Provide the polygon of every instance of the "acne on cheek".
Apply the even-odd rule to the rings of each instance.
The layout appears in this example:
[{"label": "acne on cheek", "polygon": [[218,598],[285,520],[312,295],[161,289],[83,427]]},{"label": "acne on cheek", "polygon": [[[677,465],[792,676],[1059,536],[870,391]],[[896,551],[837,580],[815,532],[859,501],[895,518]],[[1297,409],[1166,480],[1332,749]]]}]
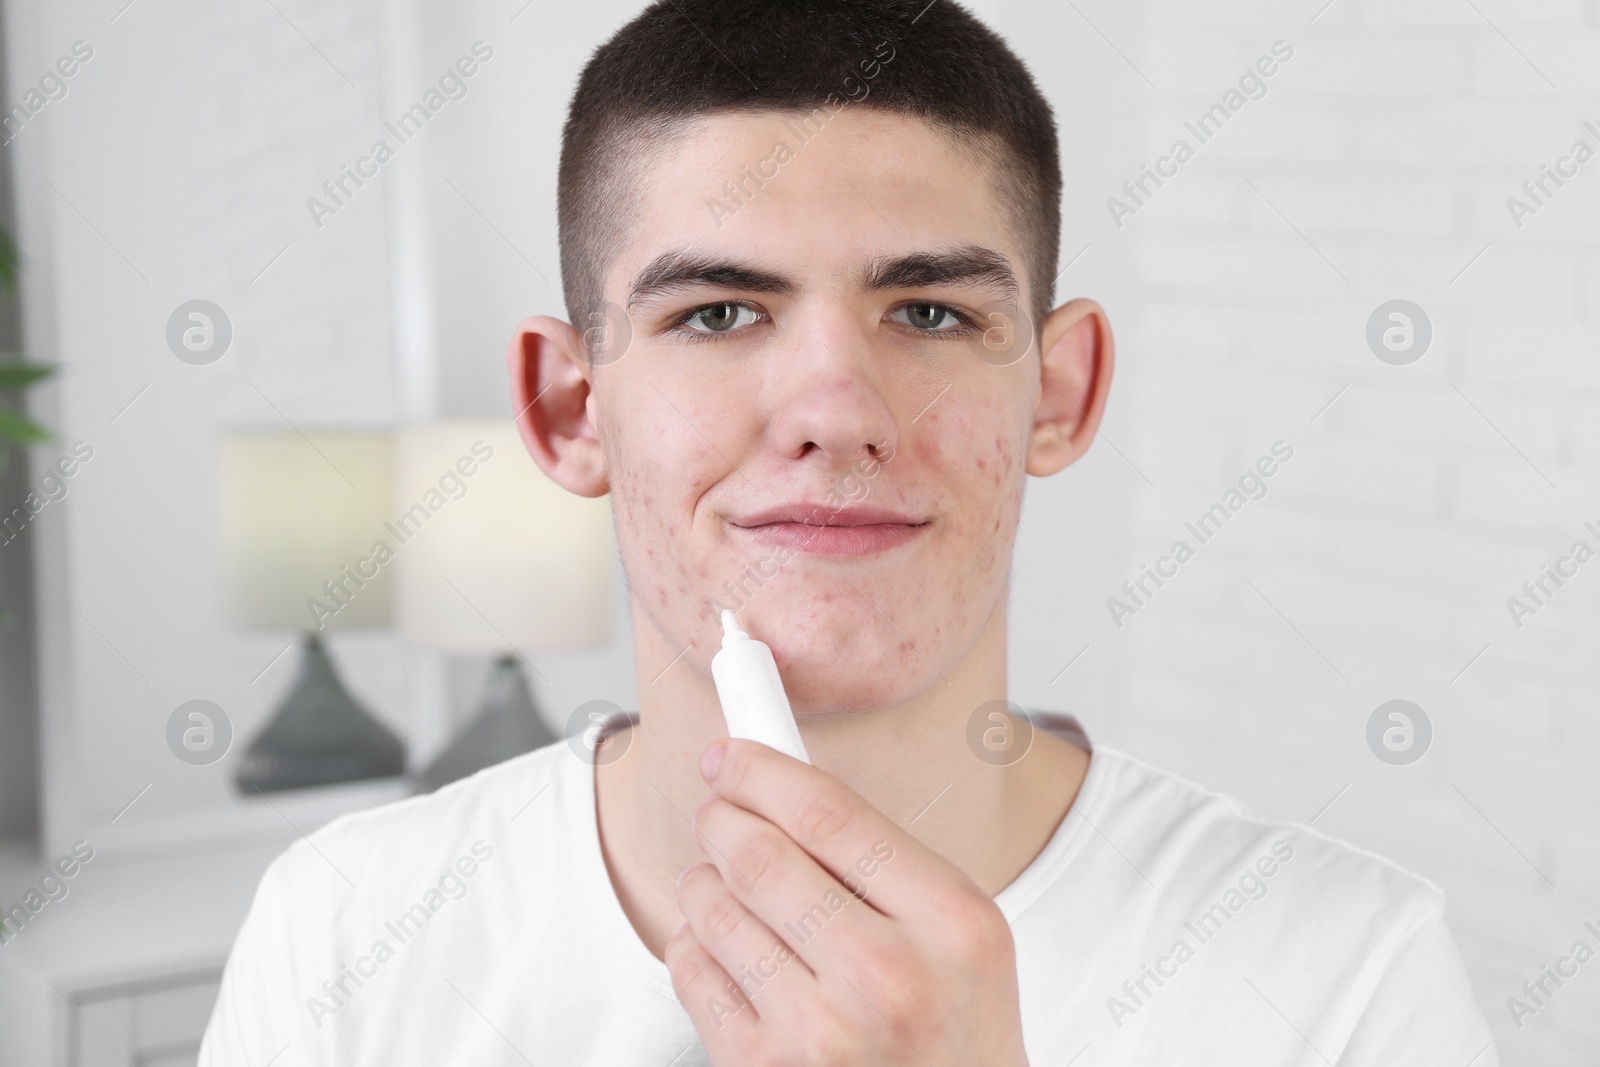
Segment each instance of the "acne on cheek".
[{"label": "acne on cheek", "polygon": [[954,471],[968,487],[972,497],[988,497],[992,506],[983,508],[983,516],[994,515],[992,523],[985,518],[975,518],[985,546],[992,548],[1009,515],[1014,523],[1020,508],[1022,484],[1016,476],[1019,455],[1026,446],[1026,436],[1011,437],[992,431],[996,425],[1013,421],[1017,414],[1002,401],[998,400],[974,410],[948,412],[941,426],[926,425],[933,417],[919,421],[917,434],[911,441],[902,441],[902,447],[913,450],[921,462],[934,469]]},{"label": "acne on cheek", "polygon": [[690,644],[692,658],[701,655],[703,607],[708,596],[719,596],[723,575],[712,573],[711,562],[694,558],[697,531],[685,501],[695,500],[708,482],[708,475],[692,476],[689,471],[713,471],[714,455],[696,434],[668,409],[668,417],[651,425],[637,419],[614,425],[606,462],[613,473],[611,488],[612,505],[628,586],[635,601],[677,645]]},{"label": "acne on cheek", "polygon": [[[678,618],[674,621],[663,616],[662,623],[669,631],[678,629],[672,622],[687,622],[687,632],[680,633],[683,640],[692,640],[694,635],[693,622],[698,616],[693,606],[700,604],[706,591],[715,588],[710,575],[704,567],[697,565],[693,568],[665,547],[658,553],[654,547],[646,547],[645,556],[650,561],[648,566],[627,568],[631,583],[648,597],[652,592],[658,609],[664,613],[676,610]],[[664,523],[650,522],[645,528],[634,522],[629,524],[634,531],[630,536],[639,544],[665,546],[688,543],[689,537],[686,531],[673,528]]]},{"label": "acne on cheek", "polygon": [[[984,555],[978,570],[984,574],[993,574],[1004,558],[1009,558],[1016,527],[1019,522],[1023,487],[1021,479],[1014,479],[1018,455],[1026,446],[1026,441],[1014,441],[998,435],[992,438],[988,448],[975,461],[976,470],[988,472],[988,485],[999,492],[994,502],[993,518],[982,540]],[[963,603],[982,598],[977,588],[963,589]]]},{"label": "acne on cheek", "polygon": [[1005,474],[1009,473],[1011,462],[1011,447],[1000,437],[995,437],[992,449],[985,453],[981,452],[975,459],[975,464],[978,470],[988,470],[992,460],[996,468],[992,477],[994,485],[998,485]]},{"label": "acne on cheek", "polygon": [[[682,533],[655,512],[655,495],[638,487],[657,483],[655,471],[646,470],[629,479],[615,481],[612,486],[613,505],[628,572],[637,592],[657,604],[659,609],[668,609],[675,595],[681,600],[687,595],[690,585],[688,569],[681,561],[675,561],[672,546],[682,541]],[[635,469],[619,465],[613,470]]]},{"label": "acne on cheek", "polygon": [[[647,604],[661,629],[679,643],[687,642],[698,648],[697,634],[702,618],[701,607],[709,596],[720,595],[720,580],[705,565],[687,560],[675,546],[688,546],[693,536],[688,530],[645,518],[627,523],[632,532],[628,535],[636,550],[625,554],[624,562],[629,585],[640,603]],[[640,551],[637,546],[654,546]]]}]

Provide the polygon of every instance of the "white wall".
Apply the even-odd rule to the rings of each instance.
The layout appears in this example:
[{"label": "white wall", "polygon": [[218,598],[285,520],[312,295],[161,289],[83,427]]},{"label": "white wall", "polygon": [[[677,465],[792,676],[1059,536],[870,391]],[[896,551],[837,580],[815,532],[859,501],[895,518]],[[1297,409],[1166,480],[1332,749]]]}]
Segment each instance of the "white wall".
[{"label": "white wall", "polygon": [[[1146,476],[1127,450],[1132,435],[1130,395],[1114,375],[1113,391],[1095,443],[1083,460],[1052,478],[1029,480],[1015,557],[1010,609],[1011,700],[1024,707],[1063,710],[1077,714],[1092,731],[1102,723],[1115,694],[1113,647],[1104,632],[1103,609],[1091,593],[1120,562],[1132,520],[1132,508]],[[1062,222],[1056,302],[1088,296],[1107,308],[1118,343],[1127,345],[1126,331],[1137,315],[1136,245],[1105,228],[1101,190],[1118,179],[1118,161],[1138,151],[1138,118],[1146,89],[1134,71],[1067,5],[1007,2],[974,7],[1018,52],[1056,112],[1063,173]],[[1121,5],[1096,20],[1112,39],[1137,41],[1142,31],[1138,5]]]},{"label": "white wall", "polygon": [[[1142,307],[1122,349],[1127,450],[1158,488],[1137,485],[1132,534],[1114,570],[1071,594],[1100,604],[1097,646],[1115,654],[1114,702],[1089,714],[1105,738],[1284,819],[1300,820],[1385,855],[1441,884],[1451,897],[1451,921],[1507,1064],[1578,1064],[1600,1044],[1600,980],[1575,981],[1517,1030],[1505,1001],[1581,936],[1600,892],[1600,726],[1600,564],[1589,564],[1519,630],[1505,602],[1580,537],[1600,548],[1583,522],[1600,518],[1600,162],[1592,162],[1518,230],[1504,202],[1581,137],[1600,149],[1584,120],[1600,121],[1600,11],[1595,3],[1523,5],[1487,0],[1343,0],[1288,4],[1151,0],[1143,46],[1129,53],[1156,87],[1138,143],[1099,191],[1104,239],[1137,241]],[[1247,505],[1119,630],[1105,604],[1278,438],[1295,448],[1264,499]],[[1280,38],[1295,52],[1250,102],[1118,231],[1102,201],[1186,134],[1184,128]],[[1364,741],[1367,716],[1392,697],[1423,706],[1436,730],[1431,752],[1411,767],[1380,763]],[[1432,349],[1409,367],[1380,363],[1363,337],[1369,313],[1394,297],[1419,303],[1434,323]],[[1080,4],[1097,22],[1117,5]]]}]

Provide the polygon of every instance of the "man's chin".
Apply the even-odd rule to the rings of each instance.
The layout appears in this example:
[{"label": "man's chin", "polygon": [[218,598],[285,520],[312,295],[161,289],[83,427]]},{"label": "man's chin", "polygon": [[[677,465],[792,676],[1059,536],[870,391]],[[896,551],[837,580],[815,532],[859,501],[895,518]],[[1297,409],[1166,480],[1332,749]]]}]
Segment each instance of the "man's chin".
[{"label": "man's chin", "polygon": [[931,643],[930,636],[905,634],[891,626],[862,597],[836,594],[826,598],[809,597],[791,606],[778,597],[752,602],[739,619],[752,636],[770,645],[792,708],[797,715],[873,711],[904,703],[940,681],[940,676],[919,650]]},{"label": "man's chin", "polygon": [[887,670],[879,663],[845,664],[829,662],[821,664],[791,664],[781,671],[792,709],[797,716],[877,711],[903,703],[927,688],[930,682],[915,671]]}]

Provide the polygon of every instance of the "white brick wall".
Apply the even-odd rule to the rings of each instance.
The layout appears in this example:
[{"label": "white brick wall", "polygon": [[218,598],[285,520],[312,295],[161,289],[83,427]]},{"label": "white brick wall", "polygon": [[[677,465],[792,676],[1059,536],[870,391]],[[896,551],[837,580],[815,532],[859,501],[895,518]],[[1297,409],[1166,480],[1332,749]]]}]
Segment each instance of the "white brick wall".
[{"label": "white brick wall", "polygon": [[[1523,3],[1453,0],[1338,0],[1311,23],[1322,3],[1148,1],[1139,64],[1158,88],[1145,109],[1144,136],[1118,169],[1131,178],[1280,37],[1294,45],[1294,58],[1118,233],[1107,218],[1099,241],[1135,241],[1142,298],[1135,321],[1121,323],[1121,369],[1109,427],[1158,489],[1140,486],[1123,568],[1086,595],[1109,596],[1279,437],[1295,445],[1295,459],[1120,632],[1106,619],[1096,645],[1113,658],[1115,712],[1098,725],[1102,736],[1206,783],[1235,792],[1272,816],[1305,821],[1351,782],[1316,825],[1440,882],[1452,897],[1452,923],[1506,1064],[1590,1064],[1600,1043],[1600,974],[1584,974],[1518,1031],[1505,1001],[1600,913],[1600,560],[1590,563],[1518,631],[1504,601],[1572,543],[1600,510],[1600,159],[1591,162],[1518,231],[1503,202],[1582,135],[1584,118],[1600,121],[1600,3]],[[1395,696],[1420,703],[1435,725],[1434,750],[1411,767],[1388,767],[1367,751],[1363,728],[1372,709]],[[1393,297],[1420,303],[1435,326],[1431,350],[1409,368],[1380,364],[1363,339],[1368,314]],[[1245,582],[1247,578],[1305,637],[1298,636]],[[1312,416],[1348,382],[1350,387],[1313,425]]]}]

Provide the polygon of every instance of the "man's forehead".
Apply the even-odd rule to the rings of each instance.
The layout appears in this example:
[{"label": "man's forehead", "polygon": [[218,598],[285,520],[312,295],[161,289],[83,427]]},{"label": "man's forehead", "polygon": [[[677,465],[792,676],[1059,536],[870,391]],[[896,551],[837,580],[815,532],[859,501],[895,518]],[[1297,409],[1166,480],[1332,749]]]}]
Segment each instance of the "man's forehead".
[{"label": "man's forehead", "polygon": [[[614,259],[606,287],[630,311],[695,285],[780,294],[828,285],[867,291],[957,283],[986,287],[994,299],[1014,303],[1020,296],[1027,262],[999,192],[993,159],[926,118],[861,105],[845,108],[803,144],[794,135],[798,112],[768,109],[698,115],[676,127],[634,162],[650,176],[638,186],[632,237]],[[772,151],[778,142],[796,147],[780,168]]]}]

